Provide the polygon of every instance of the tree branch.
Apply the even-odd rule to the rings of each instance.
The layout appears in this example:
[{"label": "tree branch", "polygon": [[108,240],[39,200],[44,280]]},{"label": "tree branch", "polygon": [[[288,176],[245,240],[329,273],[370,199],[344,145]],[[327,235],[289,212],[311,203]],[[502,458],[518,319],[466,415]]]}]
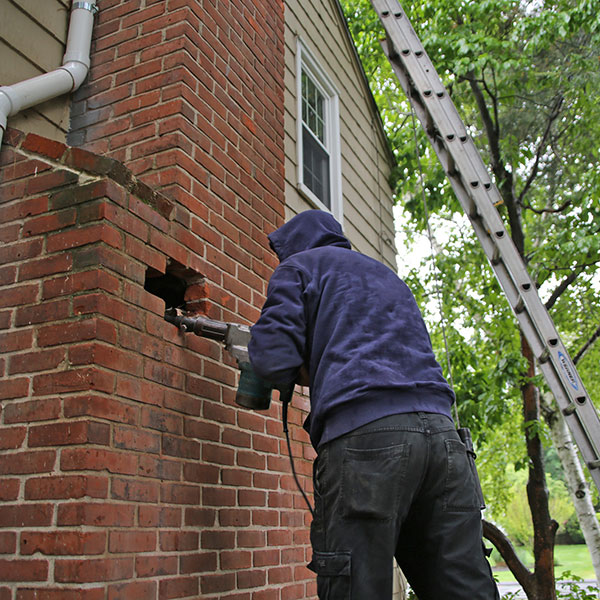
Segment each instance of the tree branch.
[{"label": "tree branch", "polygon": [[585,343],[582,347],[577,353],[573,359],[574,364],[577,364],[579,361],[586,353],[600,336],[600,325],[589,339]]},{"label": "tree branch", "polygon": [[530,589],[534,584],[534,576],[519,558],[512,544],[506,535],[497,527],[489,521],[483,520],[483,536],[492,543],[501,555],[509,569],[524,590]]},{"label": "tree branch", "polygon": [[571,283],[573,283],[582,272],[583,268],[582,267],[574,270],[566,277],[564,278],[554,291],[548,300],[545,304],[547,310],[549,311],[563,293],[564,293]]},{"label": "tree branch", "polygon": [[521,192],[518,197],[518,202],[522,203],[524,197],[529,190],[539,171],[539,165],[547,140],[550,135],[552,126],[554,122],[560,114],[560,109],[564,100],[563,96],[559,94],[555,99],[543,134],[536,151],[535,160],[529,175]]},{"label": "tree branch", "polygon": [[522,196],[520,196],[520,200],[522,203],[523,207],[537,214],[552,213],[554,214],[562,212],[572,204],[572,200],[567,200],[559,207],[552,209],[551,208],[537,209],[530,205],[522,202]]}]

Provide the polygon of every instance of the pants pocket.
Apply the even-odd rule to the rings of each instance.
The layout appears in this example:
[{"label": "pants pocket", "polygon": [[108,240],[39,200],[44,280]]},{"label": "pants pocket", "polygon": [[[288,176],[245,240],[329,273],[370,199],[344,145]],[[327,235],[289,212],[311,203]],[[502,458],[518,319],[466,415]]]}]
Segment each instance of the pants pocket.
[{"label": "pants pocket", "polygon": [[470,463],[465,446],[461,441],[452,439],[445,440],[447,457],[447,473],[443,501],[444,511],[479,511],[481,507],[481,502],[478,490],[479,485]]},{"label": "pants pocket", "polygon": [[314,551],[312,561],[307,565],[309,569],[317,574],[317,592],[319,600],[350,600],[351,596],[351,554],[347,552],[335,553]]},{"label": "pants pocket", "polygon": [[395,446],[383,448],[367,449],[345,448],[342,469],[342,483],[341,490],[342,516],[347,519],[359,519],[388,520],[396,516],[398,501],[398,489],[405,476],[409,450],[409,444],[400,444]]}]

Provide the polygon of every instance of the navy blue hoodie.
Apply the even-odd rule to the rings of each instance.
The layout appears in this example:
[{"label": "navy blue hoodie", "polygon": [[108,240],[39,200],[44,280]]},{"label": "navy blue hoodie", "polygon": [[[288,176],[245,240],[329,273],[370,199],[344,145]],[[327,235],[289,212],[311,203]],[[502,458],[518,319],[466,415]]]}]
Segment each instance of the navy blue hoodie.
[{"label": "navy blue hoodie", "polygon": [[274,383],[281,384],[295,382],[304,364],[310,376],[311,412],[304,425],[315,448],[337,437],[382,417],[400,413],[420,411],[449,415],[454,396],[434,356],[429,336],[414,297],[404,282],[389,268],[377,261],[352,250],[338,222],[327,212],[310,210],[297,215],[269,236],[270,242],[280,261],[269,282],[266,301],[258,321],[251,329],[249,352],[251,364],[260,376]]}]

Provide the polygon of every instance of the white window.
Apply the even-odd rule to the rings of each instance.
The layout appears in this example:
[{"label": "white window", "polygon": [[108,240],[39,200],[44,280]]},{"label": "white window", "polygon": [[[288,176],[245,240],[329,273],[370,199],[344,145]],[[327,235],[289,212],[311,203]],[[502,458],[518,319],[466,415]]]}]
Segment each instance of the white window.
[{"label": "white window", "polygon": [[329,211],[342,223],[343,214],[342,205],[338,93],[331,81],[302,41],[298,40],[297,65],[298,129],[297,133],[298,159],[298,185],[301,192],[314,207]]}]

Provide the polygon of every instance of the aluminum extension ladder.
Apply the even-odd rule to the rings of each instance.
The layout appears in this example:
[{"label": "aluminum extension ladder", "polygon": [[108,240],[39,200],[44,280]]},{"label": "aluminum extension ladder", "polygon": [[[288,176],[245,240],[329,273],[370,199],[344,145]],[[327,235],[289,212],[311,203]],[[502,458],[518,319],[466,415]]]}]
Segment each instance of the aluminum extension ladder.
[{"label": "aluminum extension ladder", "polygon": [[541,301],[524,263],[504,225],[495,207],[503,202],[500,193],[490,176],[481,157],[422,44],[405,13],[397,0],[370,0],[388,35],[382,46],[403,89],[410,101],[442,165],[460,203],[471,223],[527,340],[597,486],[600,490],[600,419],[546,308]]}]

